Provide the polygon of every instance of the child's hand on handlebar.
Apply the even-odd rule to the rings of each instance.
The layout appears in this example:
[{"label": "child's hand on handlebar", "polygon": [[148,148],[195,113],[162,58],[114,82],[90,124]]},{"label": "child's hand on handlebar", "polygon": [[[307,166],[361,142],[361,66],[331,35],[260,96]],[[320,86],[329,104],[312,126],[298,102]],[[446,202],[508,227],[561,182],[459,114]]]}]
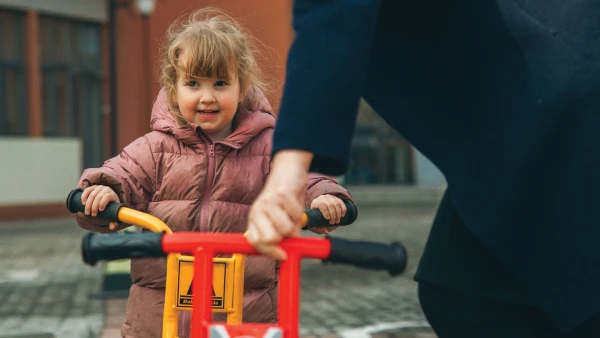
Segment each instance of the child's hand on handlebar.
[{"label": "child's hand on handlebar", "polygon": [[[311,203],[310,208],[318,208],[321,212],[324,218],[328,220],[330,224],[334,225],[340,223],[341,219],[346,213],[346,207],[343,201],[339,198],[333,195],[324,194],[317,197]],[[337,229],[337,226],[329,226],[325,227],[319,227],[308,229],[311,231],[318,234],[326,234]]]},{"label": "child's hand on handlebar", "polygon": [[[98,214],[98,211],[103,211],[110,202],[114,202],[119,203],[121,202],[117,194],[110,187],[99,185],[94,185],[89,187],[84,190],[81,196],[82,202],[85,206],[85,215],[90,215],[94,217]],[[117,222],[109,222],[109,230],[115,230],[117,226]]]}]

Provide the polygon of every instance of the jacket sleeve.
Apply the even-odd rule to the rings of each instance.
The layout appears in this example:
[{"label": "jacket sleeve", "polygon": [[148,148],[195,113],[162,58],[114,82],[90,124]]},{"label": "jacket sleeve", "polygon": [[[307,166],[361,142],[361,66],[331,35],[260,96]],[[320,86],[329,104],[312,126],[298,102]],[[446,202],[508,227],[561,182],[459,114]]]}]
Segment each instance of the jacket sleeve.
[{"label": "jacket sleeve", "polygon": [[366,83],[370,57],[380,5],[380,0],[296,0],[293,9],[293,25],[296,35],[288,55],[286,71],[286,78],[278,121],[275,129],[273,155],[283,149],[299,149],[315,153],[310,170],[336,176],[347,171],[350,144],[354,129],[359,101]]},{"label": "jacket sleeve", "polygon": [[[93,185],[103,185],[111,187],[118,195],[121,201],[131,208],[145,212],[155,190],[156,167],[154,158],[147,137],[141,137],[126,147],[120,155],[106,161],[102,167],[87,169],[83,172],[77,187],[83,189]],[[78,225],[87,230],[103,233],[113,232],[108,229],[108,221],[92,217],[79,212],[75,216]],[[120,222],[117,231],[129,226]]]},{"label": "jacket sleeve", "polygon": [[351,194],[344,188],[338,184],[337,180],[333,177],[318,174],[314,173],[309,173],[308,183],[307,185],[305,197],[305,207],[306,209],[310,208],[312,201],[319,196],[327,194],[335,196],[343,200],[349,200],[353,201]]}]

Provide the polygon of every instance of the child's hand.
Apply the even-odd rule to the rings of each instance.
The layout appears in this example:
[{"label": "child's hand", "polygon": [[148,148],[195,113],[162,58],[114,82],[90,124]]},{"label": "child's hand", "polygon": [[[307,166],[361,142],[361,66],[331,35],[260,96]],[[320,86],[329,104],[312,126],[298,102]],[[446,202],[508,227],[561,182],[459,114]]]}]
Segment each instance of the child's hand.
[{"label": "child's hand", "polygon": [[[118,196],[110,187],[98,185],[94,185],[85,189],[82,194],[82,202],[85,206],[85,215],[97,216],[98,211],[104,211],[104,210],[110,201],[120,203],[120,200]],[[109,230],[115,230],[118,222],[109,222]]]},{"label": "child's hand", "polygon": [[[340,223],[341,219],[345,214],[347,210],[345,205],[343,201],[339,198],[335,196],[326,194],[316,197],[312,202],[310,208],[318,208],[321,212],[326,220],[328,220],[331,225]],[[337,226],[330,226],[326,227],[317,227],[309,230],[318,234],[326,234],[333,230],[337,229]]]}]

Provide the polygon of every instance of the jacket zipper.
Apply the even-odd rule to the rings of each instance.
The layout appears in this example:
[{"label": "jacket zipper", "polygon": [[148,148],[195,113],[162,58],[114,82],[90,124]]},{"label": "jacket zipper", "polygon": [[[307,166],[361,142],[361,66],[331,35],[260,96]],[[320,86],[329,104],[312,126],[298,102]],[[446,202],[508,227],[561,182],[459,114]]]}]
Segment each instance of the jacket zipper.
[{"label": "jacket zipper", "polygon": [[202,197],[200,214],[201,218],[200,225],[200,232],[209,232],[208,217],[208,211],[212,188],[213,184],[215,167],[214,150],[214,144],[210,139],[209,141],[208,164],[208,169],[204,188]]}]

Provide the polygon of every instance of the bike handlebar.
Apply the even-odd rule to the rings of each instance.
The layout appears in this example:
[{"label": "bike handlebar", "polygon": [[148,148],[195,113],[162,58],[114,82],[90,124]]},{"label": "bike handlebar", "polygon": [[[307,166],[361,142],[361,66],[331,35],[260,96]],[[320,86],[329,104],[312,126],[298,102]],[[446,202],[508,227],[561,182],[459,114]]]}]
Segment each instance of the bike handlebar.
[{"label": "bike handlebar", "polygon": [[347,239],[329,237],[331,244],[331,249],[328,258],[322,261],[334,263],[350,265],[362,268],[387,271],[392,277],[401,274],[406,269],[407,255],[406,250],[402,244],[398,242],[393,242],[389,244],[374,242],[345,240]]},{"label": "bike handlebar", "polygon": [[[70,192],[67,198],[66,203],[67,208],[71,213],[84,212],[85,210],[85,206],[83,203],[81,198],[83,191],[82,189],[75,189]],[[121,208],[127,206],[123,203],[109,202],[103,212],[99,210],[96,217],[106,219],[110,221],[115,222],[119,221],[118,217],[118,213]]]},{"label": "bike handlebar", "polygon": [[[355,221],[358,215],[357,209],[354,203],[349,200],[343,200],[347,210],[345,215],[341,218],[340,223],[331,225],[324,217],[319,209],[310,209],[306,210],[303,216],[301,225],[303,230],[307,230],[312,228],[324,226],[343,226],[351,224]],[[85,206],[83,203],[81,198],[83,191],[82,189],[75,189],[69,193],[66,202],[67,209],[72,213],[83,212],[85,211]],[[110,202],[103,211],[99,211],[96,217],[106,219],[114,222],[119,221],[118,214],[121,209],[122,208],[127,206],[122,203]]]},{"label": "bike handlebar", "polygon": [[167,255],[162,250],[162,233],[146,232],[144,233],[119,233],[107,235],[103,235],[94,233],[88,233],[82,239],[82,244],[81,249],[83,261],[87,264],[93,266],[99,261],[109,261],[122,259],[163,257]]},{"label": "bike handlebar", "polygon": [[[110,202],[104,211],[99,211],[96,217],[138,225],[156,232],[126,234],[120,233],[108,235],[88,234],[82,240],[82,253],[84,262],[90,265],[94,265],[99,261],[105,261],[130,258],[155,257],[165,256],[163,232],[171,233],[170,229],[157,218],[128,208],[122,203]],[[353,241],[337,238],[328,237],[328,242],[321,239],[283,239],[282,248],[287,243],[295,243],[290,249],[310,255],[309,248],[311,243],[328,254],[316,257],[313,252],[311,257],[320,258],[327,262],[346,264],[369,269],[386,270],[393,276],[397,275],[403,272],[406,266],[406,249],[399,243],[388,244],[372,242]],[[257,254],[242,235],[228,234],[204,234],[190,233],[185,239],[178,233],[169,235],[169,240],[189,242],[189,238],[193,237],[201,241],[203,245],[210,245],[210,241],[218,237],[225,238],[239,242],[239,247],[251,254]],[[305,211],[302,223],[303,229],[331,225],[323,216],[319,209],[310,209]],[[75,189],[69,194],[66,203],[68,209],[73,213],[85,211],[85,205],[81,202],[82,189]],[[353,223],[357,217],[357,208],[351,201],[345,200],[347,211],[339,225],[345,225]]]},{"label": "bike handlebar", "polygon": [[[301,238],[287,238],[282,241],[282,247],[303,253],[310,254],[309,250],[326,245],[322,250],[326,250],[323,261],[333,263],[350,265],[363,268],[386,271],[392,276],[400,275],[405,269],[407,258],[406,250],[400,243],[396,242],[389,244],[375,242],[355,241],[338,238],[327,237],[327,239]],[[171,237],[171,242],[175,241],[173,237],[185,236],[185,233],[176,233],[172,235],[165,235],[161,233],[121,233],[106,235],[89,233],[82,239],[82,254],[84,262],[93,266],[99,261],[105,261],[129,258],[158,257],[166,256],[164,238]],[[234,240],[242,241],[247,254],[258,254],[247,242],[246,238],[239,234],[195,234],[196,238],[202,238],[202,242],[224,242],[234,243]],[[195,240],[188,238],[180,237],[190,243]],[[286,245],[291,242],[297,245]]]},{"label": "bike handlebar", "polygon": [[355,205],[352,201],[348,200],[343,200],[346,207],[346,211],[345,215],[341,218],[340,223],[336,224],[330,224],[328,220],[324,218],[324,217],[320,210],[316,208],[312,209],[305,210],[304,216],[302,222],[303,228],[301,229],[305,230],[316,227],[327,226],[343,226],[351,224],[355,221],[358,215],[357,209]]}]

